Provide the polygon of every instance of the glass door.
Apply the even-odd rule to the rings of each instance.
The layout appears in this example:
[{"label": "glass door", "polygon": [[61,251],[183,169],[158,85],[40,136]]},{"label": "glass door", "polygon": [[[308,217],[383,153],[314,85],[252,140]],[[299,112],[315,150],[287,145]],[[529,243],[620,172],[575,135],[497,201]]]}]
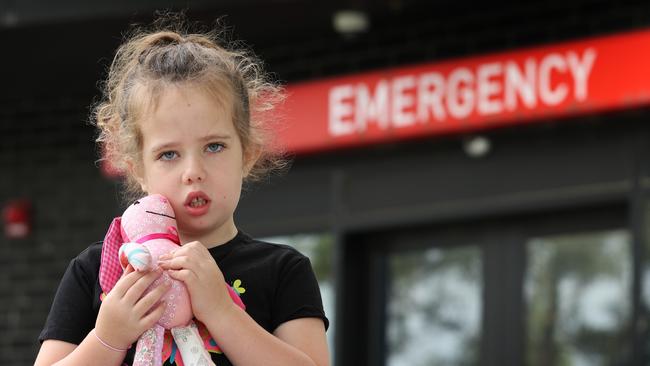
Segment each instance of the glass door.
[{"label": "glass door", "polygon": [[387,365],[396,366],[453,365],[472,365],[478,362],[482,311],[481,301],[483,288],[482,279],[481,251],[479,245],[466,245],[450,248],[442,248],[438,247],[414,250],[392,254],[387,262],[390,279],[387,308]]},{"label": "glass door", "polygon": [[382,234],[385,240],[383,275],[375,276],[385,282],[385,294],[383,335],[383,364],[391,366],[446,365],[514,365],[545,366],[628,365],[632,348],[631,335],[633,291],[633,255],[631,234],[625,226],[625,208],[616,208],[507,218],[476,223],[440,226]]},{"label": "glass door", "polygon": [[572,366],[593,365],[620,365],[629,357],[628,334],[632,308],[632,251],[630,234],[625,229],[611,229],[527,238],[528,265],[525,278],[526,324],[527,341],[526,356],[527,364],[531,366],[562,365]]},{"label": "glass door", "polygon": [[479,365],[481,360],[481,343],[485,324],[484,313],[485,273],[486,269],[485,256],[486,248],[492,240],[492,234],[486,231],[484,225],[465,232],[461,226],[411,230],[385,235],[387,246],[384,265],[386,283],[384,312],[385,316],[383,364],[393,366],[458,365]]}]

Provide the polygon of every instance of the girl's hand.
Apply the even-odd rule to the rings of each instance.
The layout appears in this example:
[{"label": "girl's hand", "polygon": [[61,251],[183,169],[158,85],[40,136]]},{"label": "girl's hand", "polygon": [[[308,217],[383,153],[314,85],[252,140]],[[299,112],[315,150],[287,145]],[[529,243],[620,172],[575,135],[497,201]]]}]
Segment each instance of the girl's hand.
[{"label": "girl's hand", "polygon": [[170,289],[170,285],[165,282],[143,296],[144,291],[163,273],[160,269],[145,273],[135,271],[132,266],[128,265],[123,275],[101,304],[95,326],[95,334],[105,342],[116,348],[125,349],[135,342],[144,331],[152,327],[162,316],[165,308],[164,304],[158,300]]},{"label": "girl's hand", "polygon": [[197,241],[185,244],[172,253],[159,256],[159,264],[163,269],[168,270],[168,274],[173,278],[184,282],[187,287],[191,300],[193,313],[198,320],[204,322],[215,314],[220,314],[232,308],[233,302],[228,294],[223,274],[206,247]]}]

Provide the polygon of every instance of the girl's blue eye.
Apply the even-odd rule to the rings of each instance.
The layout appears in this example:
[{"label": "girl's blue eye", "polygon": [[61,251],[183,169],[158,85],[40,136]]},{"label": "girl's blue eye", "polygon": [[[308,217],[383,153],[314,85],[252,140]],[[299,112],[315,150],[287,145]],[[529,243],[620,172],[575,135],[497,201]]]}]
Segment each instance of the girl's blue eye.
[{"label": "girl's blue eye", "polygon": [[177,155],[176,152],[172,151],[167,151],[160,154],[159,159],[164,160],[173,160],[176,156]]},{"label": "girl's blue eye", "polygon": [[206,148],[208,152],[214,153],[219,152],[222,150],[223,150],[224,146],[222,144],[218,143],[210,143],[212,144],[208,144]]}]

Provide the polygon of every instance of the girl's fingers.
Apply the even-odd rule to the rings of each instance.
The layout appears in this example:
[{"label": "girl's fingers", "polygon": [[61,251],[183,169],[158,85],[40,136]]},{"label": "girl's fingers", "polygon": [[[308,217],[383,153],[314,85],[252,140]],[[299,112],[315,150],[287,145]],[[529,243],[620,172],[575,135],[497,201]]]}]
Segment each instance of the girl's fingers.
[{"label": "girl's fingers", "polygon": [[164,282],[159,285],[154,289],[140,298],[134,306],[134,311],[138,314],[146,314],[162,297],[171,287],[171,284],[168,282]]},{"label": "girl's fingers", "polygon": [[190,242],[185,244],[179,248],[171,252],[164,254],[159,257],[160,260],[166,260],[181,256],[192,256],[191,252],[192,253],[198,250],[205,249],[205,248],[199,241]]},{"label": "girl's fingers", "polygon": [[178,270],[169,270],[168,273],[171,278],[181,281],[187,285],[188,285],[194,282],[197,278],[196,274],[192,271],[187,269],[182,269]]},{"label": "girl's fingers", "polygon": [[160,277],[162,273],[161,268],[156,270],[152,271],[141,277],[131,285],[125,293],[123,297],[129,304],[135,304],[142,296],[144,292],[156,279]]},{"label": "girl's fingers", "polygon": [[145,273],[134,271],[125,274],[117,281],[111,292],[112,295],[114,293],[120,298],[124,297],[125,293],[141,278],[145,275]]},{"label": "girl's fingers", "polygon": [[161,266],[160,267],[166,270],[170,269],[177,270],[187,268],[191,265],[192,261],[186,256],[176,256],[172,258],[165,260],[161,260],[157,263]]},{"label": "girl's fingers", "polygon": [[143,324],[144,328],[147,329],[151,328],[162,316],[167,305],[163,302],[160,302],[154,306],[149,313],[144,316],[141,320],[141,324]]}]

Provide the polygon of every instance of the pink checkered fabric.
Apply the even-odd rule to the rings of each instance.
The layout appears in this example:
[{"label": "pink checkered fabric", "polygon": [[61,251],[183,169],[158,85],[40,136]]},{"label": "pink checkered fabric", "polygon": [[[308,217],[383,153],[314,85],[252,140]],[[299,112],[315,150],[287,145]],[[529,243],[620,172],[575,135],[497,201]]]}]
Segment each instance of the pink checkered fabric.
[{"label": "pink checkered fabric", "polygon": [[119,249],[123,243],[123,240],[121,232],[121,217],[116,217],[112,222],[103,242],[101,257],[101,262],[99,274],[99,279],[100,285],[104,293],[108,294],[118,280],[122,276],[123,271],[119,263],[119,259],[118,255]]}]

